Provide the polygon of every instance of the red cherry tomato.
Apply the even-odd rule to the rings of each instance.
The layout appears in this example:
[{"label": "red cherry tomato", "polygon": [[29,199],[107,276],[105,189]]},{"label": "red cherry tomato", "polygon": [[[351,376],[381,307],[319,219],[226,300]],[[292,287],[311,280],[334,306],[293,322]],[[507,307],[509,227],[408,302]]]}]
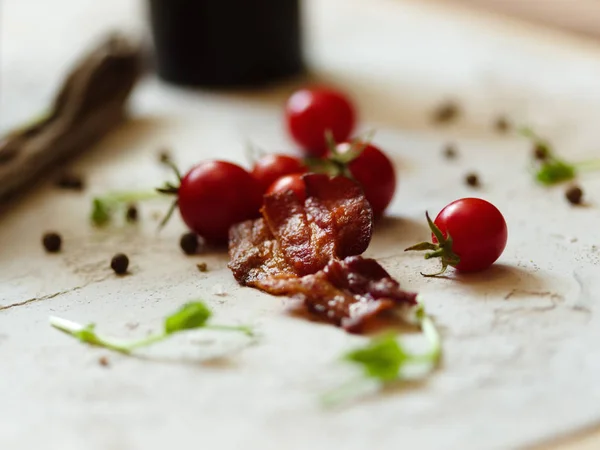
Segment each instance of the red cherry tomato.
[{"label": "red cherry tomato", "polygon": [[262,188],[264,192],[278,179],[286,175],[306,172],[307,170],[301,159],[293,156],[278,154],[270,154],[259,159],[255,164],[252,173]]},{"label": "red cherry tomato", "polygon": [[279,192],[291,191],[295,193],[299,200],[303,203],[306,198],[306,189],[305,184],[302,178],[304,174],[300,173],[301,174],[293,174],[282,177],[275,181],[269,188],[266,193],[271,194]]},{"label": "red cherry tomato", "polygon": [[353,160],[348,165],[348,169],[357,182],[361,185],[367,199],[371,205],[375,216],[381,215],[388,206],[392,200],[396,189],[396,175],[394,167],[391,161],[380,149],[373,145],[369,144],[363,147],[360,143],[352,145],[348,143],[342,143],[336,147],[336,151],[342,155],[348,152],[353,148],[362,148],[361,153]]},{"label": "red cherry tomato", "polygon": [[225,241],[228,237],[228,232],[231,225],[257,216],[262,203],[261,190],[256,180],[245,170],[239,166],[228,162],[218,161],[205,161],[192,168],[182,179],[178,192],[178,204],[181,216],[188,227],[199,235],[210,241]]},{"label": "red cherry tomato", "polygon": [[[507,227],[504,217],[496,207],[487,201],[477,198],[463,198],[450,203],[439,213],[434,222],[446,238],[449,234],[453,240],[452,251],[460,258],[460,262],[454,266],[458,270],[466,272],[480,271],[489,267],[499,258],[505,248],[507,241]],[[438,243],[438,239],[432,234],[433,243]]]},{"label": "red cherry tomato", "polygon": [[351,102],[343,93],[327,88],[315,88],[311,89],[303,89],[296,92],[288,99],[285,110],[287,125],[292,137],[302,148],[307,155],[320,157],[327,153],[327,144],[325,136],[326,131],[330,130],[336,142],[344,141],[349,137],[354,128],[356,119],[355,109]]}]

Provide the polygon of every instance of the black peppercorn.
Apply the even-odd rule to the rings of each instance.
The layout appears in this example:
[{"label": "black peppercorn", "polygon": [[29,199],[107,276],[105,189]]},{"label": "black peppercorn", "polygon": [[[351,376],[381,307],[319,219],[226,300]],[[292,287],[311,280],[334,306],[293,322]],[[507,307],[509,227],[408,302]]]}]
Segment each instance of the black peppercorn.
[{"label": "black peppercorn", "polygon": [[444,152],[443,153],[445,158],[448,159],[455,159],[457,156],[457,151],[455,145],[451,144],[447,144],[444,148]]},{"label": "black peppercorn", "polygon": [[456,103],[452,102],[447,102],[440,105],[436,109],[433,114],[433,121],[437,123],[447,123],[455,120],[460,113],[460,108]]},{"label": "black peppercorn", "polygon": [[510,127],[510,124],[505,116],[501,116],[496,119],[495,126],[496,130],[501,133],[504,133],[508,131]]},{"label": "black peppercorn", "polygon": [[164,164],[168,164],[172,159],[170,154],[168,150],[164,149],[158,153],[159,162],[163,163]]},{"label": "black peppercorn", "polygon": [[99,365],[100,365],[104,367],[108,367],[110,364],[109,359],[105,356],[101,356],[98,360]]},{"label": "black peppercorn", "polygon": [[43,235],[42,243],[48,253],[55,253],[60,251],[62,242],[62,238],[58,233],[52,232],[48,232]]},{"label": "black peppercorn", "polygon": [[126,273],[129,265],[129,260],[127,256],[123,253],[119,253],[114,256],[111,261],[111,267],[115,273],[121,275]]},{"label": "black peppercorn", "polygon": [[580,187],[576,186],[571,186],[573,187],[568,188],[565,194],[566,199],[572,204],[575,205],[579,205],[582,203],[583,193],[582,189]]},{"label": "black peppercorn", "polygon": [[549,151],[546,145],[544,144],[539,143],[534,146],[533,151],[533,155],[536,160],[543,161],[547,159],[549,155]]},{"label": "black peppercorn", "polygon": [[131,204],[127,207],[126,214],[126,220],[131,223],[136,222],[138,219],[138,211],[136,205],[132,204]]},{"label": "black peppercorn", "polygon": [[196,253],[199,245],[198,238],[196,234],[192,232],[189,232],[182,235],[180,239],[180,246],[184,253],[188,255],[192,255]]},{"label": "black peppercorn", "polygon": [[477,175],[473,173],[470,173],[466,175],[465,180],[466,184],[472,187],[479,187],[480,184],[479,179]]}]

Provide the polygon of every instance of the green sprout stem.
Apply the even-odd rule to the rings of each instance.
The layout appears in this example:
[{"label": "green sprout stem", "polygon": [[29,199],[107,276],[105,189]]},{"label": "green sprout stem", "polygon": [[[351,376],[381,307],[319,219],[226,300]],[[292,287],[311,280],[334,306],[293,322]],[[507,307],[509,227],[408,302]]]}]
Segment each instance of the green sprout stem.
[{"label": "green sprout stem", "polygon": [[573,163],[567,161],[555,155],[551,143],[537,135],[531,128],[520,128],[519,132],[523,136],[531,140],[538,151],[541,151],[541,156],[536,154],[536,158],[533,172],[536,180],[542,185],[549,186],[572,180],[576,178],[579,172],[584,172],[600,170],[600,160],[597,159]]},{"label": "green sprout stem", "polygon": [[172,335],[182,331],[199,328],[231,332],[240,332],[248,336],[254,336],[253,330],[247,326],[238,326],[214,324],[207,324],[208,319],[212,316],[210,310],[201,302],[190,302],[165,319],[165,326],[162,332],[150,335],[142,339],[130,340],[125,340],[100,336],[96,333],[94,324],[84,325],[65,319],[53,316],[48,319],[51,326],[89,345],[105,348],[120,353],[129,354],[134,350],[166,340]]},{"label": "green sprout stem", "polygon": [[240,332],[244,334],[249,337],[254,336],[254,332],[252,328],[248,326],[238,326],[220,325],[214,324],[216,325],[209,325],[204,326],[203,328],[212,330],[221,331],[225,331]]},{"label": "green sprout stem", "polygon": [[111,222],[113,216],[116,211],[125,207],[126,205],[138,202],[158,199],[164,196],[155,190],[145,190],[143,191],[134,191],[112,192],[100,197],[94,197],[92,205],[92,211],[90,217],[93,224],[98,226],[102,226]]},{"label": "green sprout stem", "polygon": [[574,165],[578,170],[583,171],[591,171],[600,170],[600,159],[595,159],[593,160],[589,160],[576,163]]}]

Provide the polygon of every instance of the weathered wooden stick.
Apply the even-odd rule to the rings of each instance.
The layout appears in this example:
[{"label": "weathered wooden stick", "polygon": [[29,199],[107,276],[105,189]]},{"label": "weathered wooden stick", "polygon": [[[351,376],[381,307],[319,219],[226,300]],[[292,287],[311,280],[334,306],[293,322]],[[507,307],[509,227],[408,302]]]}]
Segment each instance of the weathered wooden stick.
[{"label": "weathered wooden stick", "polygon": [[112,35],[84,57],[67,76],[48,114],[32,124],[11,132],[0,141],[0,201],[4,201],[18,193],[37,179],[45,170],[72,155],[84,151],[123,121],[126,114],[126,102],[141,72],[141,49],[120,35]]}]

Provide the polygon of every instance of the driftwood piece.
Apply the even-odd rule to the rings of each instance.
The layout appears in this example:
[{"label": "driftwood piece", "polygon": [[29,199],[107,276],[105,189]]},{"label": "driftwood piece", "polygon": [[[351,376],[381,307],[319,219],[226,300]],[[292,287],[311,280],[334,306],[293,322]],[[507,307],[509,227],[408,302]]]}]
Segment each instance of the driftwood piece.
[{"label": "driftwood piece", "polygon": [[84,151],[122,122],[126,114],[126,102],[141,72],[141,49],[120,35],[112,35],[82,58],[65,79],[48,114],[31,124],[10,133],[0,140],[0,202],[10,198],[38,179],[44,171],[71,156]]}]

